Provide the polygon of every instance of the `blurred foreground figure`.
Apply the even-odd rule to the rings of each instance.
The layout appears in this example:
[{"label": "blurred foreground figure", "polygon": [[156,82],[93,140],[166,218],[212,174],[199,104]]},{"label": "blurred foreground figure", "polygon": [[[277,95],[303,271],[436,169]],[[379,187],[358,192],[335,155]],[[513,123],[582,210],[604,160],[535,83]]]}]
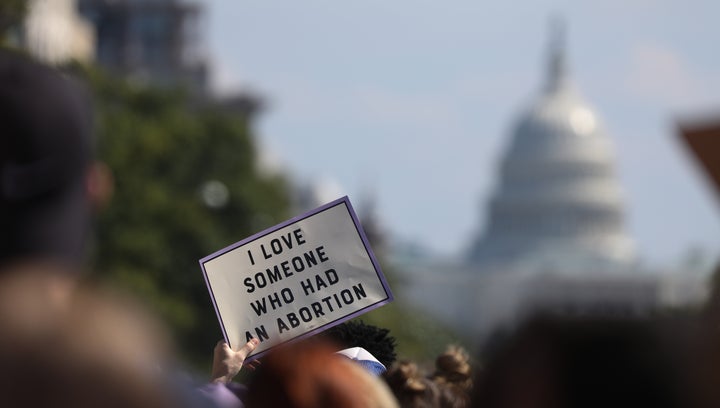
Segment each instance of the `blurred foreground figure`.
[{"label": "blurred foreground figure", "polygon": [[262,407],[312,408],[334,407],[353,408],[388,408],[397,407],[397,403],[385,384],[357,363],[334,353],[335,348],[318,342],[302,342],[295,345],[280,348],[265,357],[249,384],[245,404],[247,408]]},{"label": "blurred foreground figure", "polygon": [[133,304],[104,294],[75,290],[73,296],[59,309],[36,288],[47,278],[41,272],[0,277],[0,395],[0,407],[113,407],[136,408],[193,406],[180,389],[173,389],[158,369],[170,352],[161,327]]},{"label": "blurred foreground figure", "polygon": [[92,119],[89,101],[79,85],[58,72],[10,51],[0,50],[0,407],[162,407],[181,406],[174,401],[181,392],[170,392],[171,388],[159,374],[157,367],[165,362],[169,351],[163,330],[140,309],[130,302],[113,300],[107,294],[79,289],[77,283],[84,265],[90,230],[90,207],[93,200]]},{"label": "blurred foreground figure", "polygon": [[470,393],[472,386],[471,370],[468,355],[461,347],[451,346],[436,359],[435,372],[430,376],[424,374],[415,363],[408,361],[402,361],[392,366],[384,376],[385,381],[387,382],[402,408],[430,408],[434,407],[451,408],[464,408],[470,406]]},{"label": "blurred foreground figure", "polygon": [[92,196],[88,183],[92,170],[92,118],[89,100],[77,83],[48,67],[41,65],[13,52],[0,49],[0,232],[0,268],[16,267],[29,263],[52,262],[58,266],[80,267],[85,259],[90,223],[90,211]]},{"label": "blurred foreground figure", "polygon": [[109,174],[101,171],[104,167],[92,162],[92,118],[90,101],[80,85],[56,71],[9,50],[0,49],[0,276],[31,274],[45,278],[32,280],[37,290],[59,307],[69,298],[83,269],[90,232],[91,205],[102,198],[98,194],[109,192]]},{"label": "blurred foreground figure", "polygon": [[534,408],[623,407],[683,408],[696,407],[698,402],[689,380],[688,342],[692,332],[686,322],[667,323],[648,320],[620,319],[599,319],[541,318],[529,322],[522,327],[495,352],[491,354],[480,379],[475,385],[474,407],[483,408],[513,407]]},{"label": "blurred foreground figure", "polygon": [[[219,387],[198,394],[191,385],[175,380],[172,373],[161,374],[159,367],[171,367],[170,352],[163,327],[151,321],[147,312],[131,302],[108,300],[106,294],[78,288],[79,277],[84,267],[90,230],[91,207],[107,201],[111,183],[106,168],[92,161],[92,117],[89,100],[78,83],[56,71],[10,51],[0,50],[0,407],[29,406],[56,406],[89,407],[93,406],[148,407],[182,406],[193,407],[220,405],[222,396],[229,394],[230,402],[223,406],[238,406],[239,402],[229,391]],[[254,345],[237,351],[218,349],[213,368],[213,381],[227,382],[239,371],[247,354]]]}]

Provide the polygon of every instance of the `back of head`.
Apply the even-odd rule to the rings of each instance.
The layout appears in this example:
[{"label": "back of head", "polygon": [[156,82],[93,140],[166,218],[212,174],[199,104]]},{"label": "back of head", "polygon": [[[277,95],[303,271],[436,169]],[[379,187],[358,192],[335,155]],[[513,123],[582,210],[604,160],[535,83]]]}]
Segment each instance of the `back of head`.
[{"label": "back of head", "polygon": [[435,363],[435,371],[432,377],[434,381],[458,387],[461,391],[469,392],[472,386],[472,378],[471,367],[468,353],[462,348],[458,346],[449,346],[446,351],[437,357]]},{"label": "back of head", "polygon": [[682,374],[685,368],[675,340],[667,337],[663,324],[650,320],[601,318],[589,319],[557,318],[539,318],[526,323],[490,355],[474,388],[473,406],[487,408],[518,406],[533,407],[634,407],[645,406],[674,408],[694,406]]},{"label": "back of head", "polygon": [[365,408],[374,407],[396,407],[397,405],[391,393],[383,383],[360,366],[352,361],[334,353],[335,348],[318,342],[303,342],[293,346],[283,347],[271,353],[263,359],[262,363],[248,385],[248,392],[245,403],[248,408],[261,407],[316,408],[329,407]]},{"label": "back of head", "polygon": [[438,377],[430,378],[424,375],[415,363],[408,361],[402,361],[395,364],[384,374],[384,378],[402,408],[430,408],[434,407],[449,408],[464,408],[469,406],[470,398],[468,390]]},{"label": "back of head", "polygon": [[54,70],[13,52],[0,49],[0,232],[0,266],[24,258],[53,258],[77,265],[83,259],[88,232],[89,208],[85,193],[85,177],[91,156],[92,118],[88,101],[78,85]]},{"label": "back of head", "polygon": [[428,408],[440,406],[441,396],[441,391],[438,385],[423,375],[415,363],[408,361],[400,361],[392,366],[384,375],[385,380],[402,408]]},{"label": "back of head", "polygon": [[0,407],[61,407],[86,408],[95,407],[150,408],[179,407],[179,399],[157,368],[170,352],[162,327],[134,303],[108,294],[83,289],[74,291],[72,297],[59,308],[48,301],[36,288],[49,278],[24,274],[0,277],[0,343]]}]

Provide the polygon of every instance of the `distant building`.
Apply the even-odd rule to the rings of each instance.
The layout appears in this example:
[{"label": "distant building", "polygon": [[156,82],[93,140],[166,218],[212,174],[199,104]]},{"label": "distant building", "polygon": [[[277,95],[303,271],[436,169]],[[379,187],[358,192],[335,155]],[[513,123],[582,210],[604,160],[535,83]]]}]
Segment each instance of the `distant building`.
[{"label": "distant building", "polygon": [[400,289],[402,295],[429,314],[446,322],[461,332],[482,340],[499,328],[511,326],[526,316],[538,312],[576,315],[603,314],[618,316],[636,316],[651,313],[661,307],[697,301],[702,297],[704,285],[698,276],[679,275],[670,271],[648,271],[638,266],[633,240],[626,234],[621,190],[614,169],[611,141],[605,133],[597,114],[584,102],[570,80],[565,61],[562,37],[557,33],[551,44],[547,80],[539,95],[517,122],[499,169],[499,176],[495,191],[487,206],[488,217],[485,230],[478,234],[465,259],[454,260],[420,259],[413,261],[406,258],[399,269],[407,272],[407,286]]},{"label": "distant building", "polygon": [[133,81],[157,86],[186,87],[199,104],[208,104],[251,122],[266,106],[260,96],[250,92],[237,92],[226,94],[221,98],[210,93],[210,70],[202,36],[204,7],[196,1],[178,0],[77,0],[78,12],[89,21],[95,32],[95,43],[94,62],[110,72]]},{"label": "distant building", "polygon": [[96,46],[95,61],[110,71],[133,80],[162,85],[183,85],[200,94],[207,92],[208,76],[206,58],[201,47],[201,28],[202,8],[198,3],[176,0],[78,0],[79,13],[89,20],[95,29]]},{"label": "distant building", "polygon": [[86,62],[93,58],[95,41],[93,27],[76,12],[76,0],[30,0],[27,4],[27,12],[20,37],[20,43],[29,53],[42,62],[53,65],[75,60]]},{"label": "distant building", "polygon": [[491,264],[514,265],[528,263],[556,270],[567,266],[573,269],[581,267],[606,270],[627,270],[635,260],[634,243],[625,230],[621,189],[615,173],[611,141],[605,132],[598,116],[579,95],[568,75],[561,35],[556,32],[556,38],[552,41],[546,83],[540,94],[518,121],[499,169],[498,183],[494,195],[488,204],[487,226],[483,234],[479,236],[469,254],[469,262],[486,265]]}]

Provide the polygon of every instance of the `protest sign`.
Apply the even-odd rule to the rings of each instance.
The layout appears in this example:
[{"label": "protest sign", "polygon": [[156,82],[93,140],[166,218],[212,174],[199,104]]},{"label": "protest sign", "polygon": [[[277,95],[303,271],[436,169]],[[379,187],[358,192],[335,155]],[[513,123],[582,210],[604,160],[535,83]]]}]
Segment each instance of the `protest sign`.
[{"label": "protest sign", "polygon": [[289,220],[245,239],[200,260],[200,264],[226,340],[233,349],[239,347],[254,337],[261,341],[252,355],[255,359],[280,343],[312,335],[390,302],[393,297],[354,212],[348,197],[344,197],[297,217]]}]

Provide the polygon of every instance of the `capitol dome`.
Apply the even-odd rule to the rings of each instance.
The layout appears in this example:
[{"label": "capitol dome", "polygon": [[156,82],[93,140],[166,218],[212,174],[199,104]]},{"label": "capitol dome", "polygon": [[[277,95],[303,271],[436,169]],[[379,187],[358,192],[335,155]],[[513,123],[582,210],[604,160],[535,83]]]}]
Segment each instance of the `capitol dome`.
[{"label": "capitol dome", "polygon": [[469,259],[472,263],[518,265],[557,270],[570,269],[626,269],[635,257],[633,242],[625,232],[623,216],[624,209],[621,191],[614,169],[614,156],[611,142],[594,110],[583,100],[568,76],[561,36],[557,34],[551,43],[546,84],[537,97],[517,122],[500,166],[496,190],[488,204],[486,228],[477,238],[470,250]]}]

